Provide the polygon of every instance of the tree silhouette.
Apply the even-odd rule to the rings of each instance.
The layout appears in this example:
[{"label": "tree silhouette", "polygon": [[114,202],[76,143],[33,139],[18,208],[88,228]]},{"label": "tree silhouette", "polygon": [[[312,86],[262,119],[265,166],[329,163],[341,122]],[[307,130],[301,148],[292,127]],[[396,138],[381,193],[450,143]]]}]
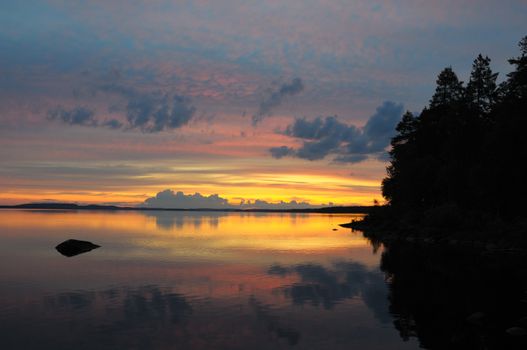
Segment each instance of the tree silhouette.
[{"label": "tree silhouette", "polygon": [[467,102],[482,114],[488,114],[491,110],[492,106],[497,98],[496,91],[497,87],[496,82],[499,73],[493,73],[490,67],[491,58],[483,57],[480,53],[474,61],[469,82],[467,85],[466,93],[468,101]]},{"label": "tree silhouette", "polygon": [[459,81],[459,80],[456,74],[452,69],[452,67],[447,67],[440,73],[436,81],[437,84],[435,93],[432,98],[430,102],[430,108],[434,108],[453,104],[462,100],[464,93],[463,82]]},{"label": "tree silhouette", "polygon": [[527,96],[527,35],[519,42],[518,46],[519,46],[521,55],[518,57],[509,59],[508,62],[515,66],[515,70],[507,75],[509,79],[504,83],[505,90],[507,95],[512,98],[521,99],[525,99]]},{"label": "tree silhouette", "polygon": [[515,68],[497,89],[496,81],[498,74],[491,71],[489,58],[480,54],[474,61],[469,81],[466,88],[451,67],[447,67],[438,75],[436,88],[428,106],[417,117],[408,111],[396,127],[397,135],[391,140],[390,164],[387,168],[387,176],[382,183],[382,192],[388,203],[387,209],[406,220],[410,217],[421,222],[426,221],[435,225],[460,225],[460,219],[481,225],[490,220],[525,217],[519,202],[527,196],[522,162],[527,158],[527,112],[527,36],[519,42],[521,56],[508,60]]}]

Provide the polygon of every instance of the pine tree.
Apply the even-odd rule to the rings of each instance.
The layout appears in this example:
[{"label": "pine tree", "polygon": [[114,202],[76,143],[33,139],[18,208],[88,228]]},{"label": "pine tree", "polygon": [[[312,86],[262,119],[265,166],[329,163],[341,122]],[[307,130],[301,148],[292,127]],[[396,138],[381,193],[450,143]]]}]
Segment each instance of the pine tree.
[{"label": "pine tree", "polygon": [[456,219],[457,212],[470,213],[472,222],[476,226],[484,220],[525,218],[522,202],[527,196],[523,159],[527,159],[527,139],[525,135],[527,124],[527,36],[520,41],[520,56],[508,60],[515,67],[500,88],[496,88],[497,74],[492,72],[489,58],[480,55],[474,60],[470,79],[466,89],[450,66],[438,74],[436,90],[428,106],[416,118],[410,113],[406,113],[396,128],[397,133],[391,143],[391,162],[387,169],[387,176],[382,183],[382,193],[388,202],[391,213],[396,217],[426,224],[426,220],[433,225],[446,222],[448,217]]},{"label": "pine tree", "polygon": [[480,53],[473,63],[472,70],[469,82],[467,85],[466,96],[469,104],[481,114],[488,114],[496,100],[496,80],[499,73],[493,73],[490,67],[491,58],[483,57]]},{"label": "pine tree", "polygon": [[392,148],[390,152],[391,159],[391,164],[387,168],[387,176],[382,183],[382,191],[383,195],[391,204],[404,205],[412,201],[411,199],[415,183],[412,177],[413,173],[406,171],[409,167],[409,164],[414,162],[416,154],[415,145],[415,135],[418,125],[418,120],[411,112],[407,111],[403,116],[401,120],[396,127],[397,135],[392,139],[391,144]]},{"label": "pine tree", "polygon": [[448,106],[462,101],[464,94],[463,82],[459,80],[457,76],[451,67],[447,67],[440,73],[436,81],[437,85],[435,93],[430,101],[430,108],[434,108]]},{"label": "pine tree", "polygon": [[394,151],[398,145],[406,143],[412,136],[416,129],[417,125],[417,120],[411,112],[407,111],[403,116],[401,120],[396,127],[397,135],[393,138],[391,143]]},{"label": "pine tree", "polygon": [[513,65],[516,66],[514,71],[508,74],[508,81],[504,84],[505,86],[506,94],[510,97],[522,99],[527,97],[527,35],[519,42],[518,46],[520,47],[520,56],[518,57],[509,59],[508,62]]}]

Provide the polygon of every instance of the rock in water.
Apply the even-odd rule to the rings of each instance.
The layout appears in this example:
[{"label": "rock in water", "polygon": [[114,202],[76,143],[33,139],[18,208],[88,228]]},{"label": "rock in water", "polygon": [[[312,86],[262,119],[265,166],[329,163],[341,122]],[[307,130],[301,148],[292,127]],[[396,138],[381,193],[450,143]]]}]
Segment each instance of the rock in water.
[{"label": "rock in water", "polygon": [[466,318],[466,321],[471,324],[479,326],[481,326],[485,323],[486,317],[486,315],[482,312],[475,312]]},{"label": "rock in water", "polygon": [[512,336],[525,336],[527,335],[527,331],[523,328],[519,327],[511,327],[506,330],[506,334],[507,333]]},{"label": "rock in water", "polygon": [[527,316],[525,317],[524,317],[519,320],[518,319],[518,324],[523,327],[526,328],[527,328]]},{"label": "rock in water", "polygon": [[87,241],[77,240],[73,239],[69,239],[61,243],[55,247],[58,252],[65,256],[70,257],[78,255],[92,250],[100,247],[100,246]]}]

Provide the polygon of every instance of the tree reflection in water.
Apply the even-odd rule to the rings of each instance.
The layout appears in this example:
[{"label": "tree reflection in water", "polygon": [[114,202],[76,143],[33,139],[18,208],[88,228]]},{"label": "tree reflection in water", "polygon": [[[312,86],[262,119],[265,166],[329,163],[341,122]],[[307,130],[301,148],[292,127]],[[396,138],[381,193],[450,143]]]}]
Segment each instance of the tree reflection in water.
[{"label": "tree reflection in water", "polygon": [[418,338],[422,347],[429,349],[527,349],[526,337],[509,335],[506,331],[512,327],[526,327],[527,305],[527,269],[525,257],[509,254],[489,255],[458,249],[440,249],[429,246],[417,246],[404,243],[390,243],[382,254],[381,268],[386,274],[389,286],[390,311],[394,318],[394,323],[404,340],[414,336]]}]

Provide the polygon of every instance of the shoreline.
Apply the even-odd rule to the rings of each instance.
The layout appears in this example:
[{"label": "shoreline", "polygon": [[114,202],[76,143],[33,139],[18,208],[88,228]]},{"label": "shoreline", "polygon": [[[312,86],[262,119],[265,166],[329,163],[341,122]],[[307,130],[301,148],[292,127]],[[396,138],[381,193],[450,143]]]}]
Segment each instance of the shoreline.
[{"label": "shoreline", "polygon": [[[449,248],[460,248],[473,250],[485,254],[496,254],[500,253],[511,254],[527,254],[527,240],[520,238],[516,235],[511,238],[511,235],[495,236],[489,234],[489,232],[483,232],[476,229],[471,230],[467,229],[444,228],[432,227],[419,227],[411,226],[405,227],[392,225],[389,228],[384,225],[373,224],[364,219],[361,220],[353,220],[348,223],[340,224],[339,226],[353,230],[361,231],[365,238],[369,239],[372,243],[381,243],[388,246],[394,243],[406,243],[418,246],[429,246]],[[440,234],[449,231],[449,234]]]},{"label": "shoreline", "polygon": [[31,204],[9,205],[0,205],[0,209],[29,209],[52,210],[90,210],[113,211],[167,211],[190,212],[219,212],[248,213],[252,212],[261,213],[316,213],[339,214],[369,214],[371,207],[367,206],[343,206],[331,207],[311,208],[289,209],[248,209],[226,208],[222,209],[208,208],[156,208],[134,207],[125,207],[106,205],[80,205],[69,203],[29,203]]}]

